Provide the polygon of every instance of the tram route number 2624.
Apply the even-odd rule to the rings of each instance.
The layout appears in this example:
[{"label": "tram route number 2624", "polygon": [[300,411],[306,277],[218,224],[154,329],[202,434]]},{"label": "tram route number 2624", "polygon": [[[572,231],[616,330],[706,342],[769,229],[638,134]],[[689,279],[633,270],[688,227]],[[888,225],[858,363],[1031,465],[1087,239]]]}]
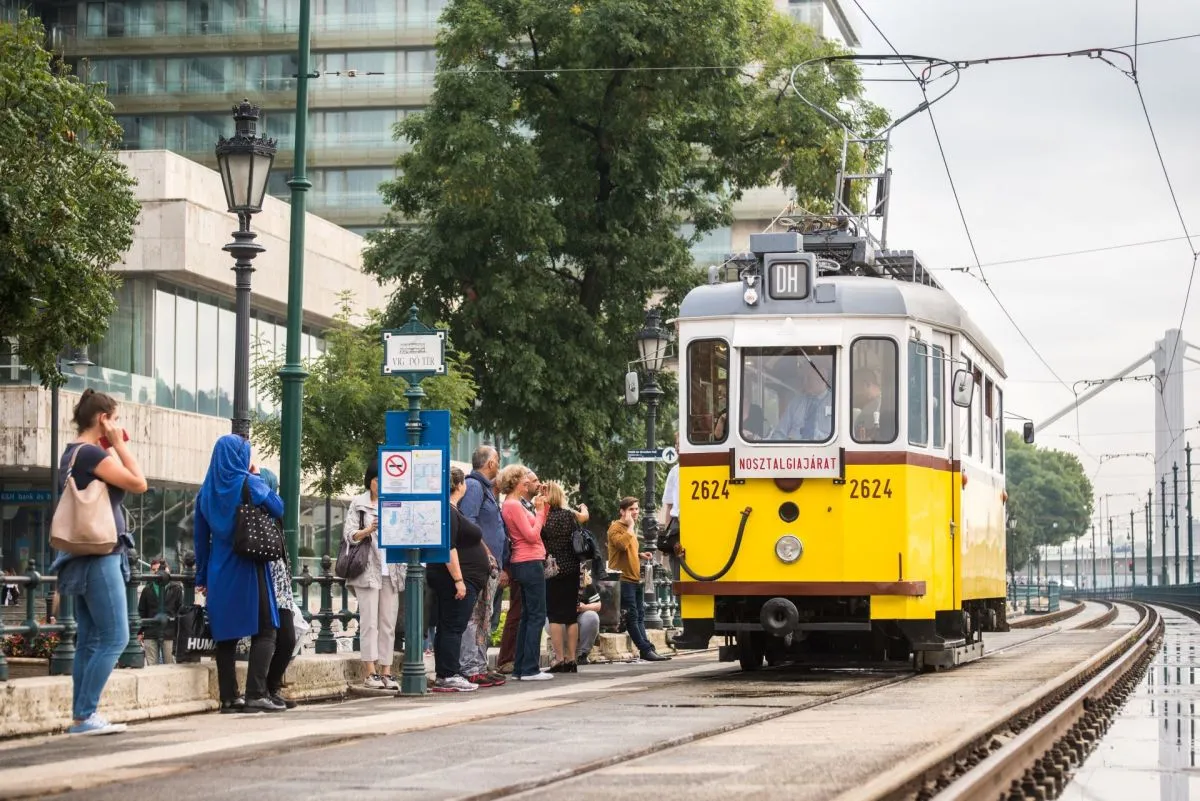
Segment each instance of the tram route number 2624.
[{"label": "tram route number 2624", "polygon": [[848,482],[850,486],[850,498],[857,499],[878,499],[891,498],[893,494],[890,485],[890,479],[883,480],[875,479],[852,479]]},{"label": "tram route number 2624", "polygon": [[727,499],[729,496],[728,485],[728,481],[709,480],[699,481],[691,481],[691,487],[692,491],[691,496],[691,500],[708,500]]}]

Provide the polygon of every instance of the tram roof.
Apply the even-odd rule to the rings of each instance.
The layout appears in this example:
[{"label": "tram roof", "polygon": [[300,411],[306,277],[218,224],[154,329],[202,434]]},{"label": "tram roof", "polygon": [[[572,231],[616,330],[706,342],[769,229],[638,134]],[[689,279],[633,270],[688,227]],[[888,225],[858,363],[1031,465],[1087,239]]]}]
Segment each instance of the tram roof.
[{"label": "tram roof", "polygon": [[833,300],[818,303],[813,300],[786,300],[764,299],[758,306],[748,306],[743,299],[743,286],[739,281],[698,286],[689,292],[681,304],[679,320],[728,317],[883,317],[912,318],[962,332],[1004,376],[1004,365],[1000,353],[954,298],[943,289],[902,281],[860,276],[832,276],[818,280],[814,289],[823,285],[835,287]]}]

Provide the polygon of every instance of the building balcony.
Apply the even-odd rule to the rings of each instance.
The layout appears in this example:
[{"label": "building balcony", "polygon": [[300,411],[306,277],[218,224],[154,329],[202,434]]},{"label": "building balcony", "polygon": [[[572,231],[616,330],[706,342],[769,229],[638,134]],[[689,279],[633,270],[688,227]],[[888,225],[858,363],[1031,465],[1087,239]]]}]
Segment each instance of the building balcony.
[{"label": "building balcony", "polygon": [[[108,86],[107,99],[114,104],[117,114],[156,114],[190,112],[206,112],[236,104],[245,98],[264,108],[295,108],[295,80],[291,78],[271,78],[258,81],[232,81],[163,82],[151,79],[134,78],[131,82]],[[325,76],[310,82],[309,99],[310,109],[415,107],[427,105],[433,92],[433,75],[428,73],[406,75],[349,77]]]},{"label": "building balcony", "polygon": [[[387,139],[388,131],[370,132],[309,133],[307,147],[307,168],[312,169],[340,167],[394,166],[399,155],[411,149],[411,143]],[[211,168],[216,169],[215,140],[204,140],[168,135],[148,135],[144,133],[137,139],[124,141],[122,150],[169,150]],[[277,137],[278,152],[273,164],[273,173],[282,169],[290,170],[294,163],[294,135],[289,134]]]},{"label": "building balcony", "polygon": [[[170,52],[193,53],[211,53],[291,51],[297,47],[298,23],[294,20],[272,19],[235,19],[216,21],[164,21],[140,24],[53,25],[47,33],[50,49],[69,57],[133,55]],[[437,17],[425,15],[401,16],[366,15],[316,16],[312,25],[312,47],[314,51],[342,49],[362,50],[433,46],[438,32]]]}]

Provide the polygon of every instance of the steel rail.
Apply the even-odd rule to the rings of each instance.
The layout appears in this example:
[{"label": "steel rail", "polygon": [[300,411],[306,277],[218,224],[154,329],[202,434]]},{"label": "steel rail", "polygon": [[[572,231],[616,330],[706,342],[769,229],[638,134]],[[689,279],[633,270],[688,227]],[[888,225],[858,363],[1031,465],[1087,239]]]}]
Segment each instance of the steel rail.
[{"label": "steel rail", "polygon": [[[1015,738],[1071,692],[1083,685],[1126,652],[1153,637],[1162,626],[1155,613],[1153,621],[1150,611],[1137,603],[1144,612],[1138,624],[1131,631],[1092,656],[999,710],[983,724],[952,741],[944,743],[877,776],[868,782],[838,796],[836,801],[926,801],[935,797],[936,792],[956,786],[958,781],[999,751],[994,749],[1007,738]],[[974,801],[995,796],[959,796]]]},{"label": "steel rail", "polygon": [[1067,619],[1081,612],[1086,604],[1076,601],[1073,606],[1050,613],[1040,615],[1009,623],[1009,629],[1031,629],[1054,624]]},{"label": "steel rail", "polygon": [[1101,603],[1107,605],[1108,608],[1106,612],[1097,618],[1082,624],[1076,628],[1080,630],[1098,629],[1103,628],[1111,624],[1117,617],[1119,611],[1114,603],[1110,601],[1098,601]]},{"label": "steel rail", "polygon": [[[1098,738],[1098,733],[1086,720],[1104,705],[1103,699],[1122,682],[1148,652],[1153,653],[1152,646],[1162,627],[1160,615],[1151,607],[1138,605],[1143,611],[1136,641],[1079,689],[936,796],[937,801],[974,801],[991,798],[1006,798],[1013,789],[1026,795],[1040,794],[1047,783],[1056,784],[1059,790],[1064,783],[1061,776],[1028,776],[1051,754],[1053,764],[1064,768],[1066,759],[1060,744],[1072,737],[1077,726],[1083,723],[1082,740],[1092,741]],[[1116,646],[1124,646],[1128,638],[1123,638]],[[1075,751],[1079,743],[1072,743],[1069,747]]]}]

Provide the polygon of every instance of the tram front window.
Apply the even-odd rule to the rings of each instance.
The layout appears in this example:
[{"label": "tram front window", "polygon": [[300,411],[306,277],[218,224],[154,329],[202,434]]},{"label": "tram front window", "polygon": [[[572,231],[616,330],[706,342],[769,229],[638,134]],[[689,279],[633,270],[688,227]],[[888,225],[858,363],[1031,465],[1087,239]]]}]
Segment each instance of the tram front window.
[{"label": "tram front window", "polygon": [[742,437],[746,442],[762,440],[807,443],[820,443],[829,440],[834,430],[835,390],[835,348],[830,346],[816,347],[742,348]]}]

